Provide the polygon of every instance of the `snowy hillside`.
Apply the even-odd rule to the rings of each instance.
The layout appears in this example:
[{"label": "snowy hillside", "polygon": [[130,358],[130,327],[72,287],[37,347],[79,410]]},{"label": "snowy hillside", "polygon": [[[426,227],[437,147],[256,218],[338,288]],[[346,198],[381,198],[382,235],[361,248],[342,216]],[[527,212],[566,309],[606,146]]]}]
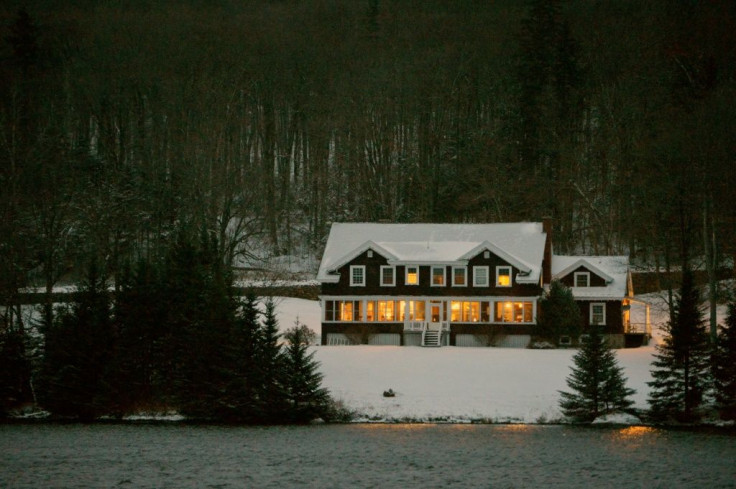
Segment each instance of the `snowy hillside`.
[{"label": "snowy hillside", "polygon": [[[336,398],[368,420],[425,420],[519,422],[528,423],[549,422],[562,418],[558,406],[558,390],[566,388],[565,382],[575,350],[538,350],[499,348],[470,348],[448,347],[437,348],[370,346],[317,346],[315,352],[324,376],[324,384]],[[652,320],[656,338],[644,348],[617,350],[618,357],[632,388],[637,391],[634,397],[636,408],[645,409],[650,377],[649,371],[659,326],[666,321],[666,307],[659,296],[652,294],[643,298],[652,304]],[[292,326],[295,318],[320,333],[319,304],[314,301],[284,298],[279,300],[281,328]],[[395,397],[384,398],[382,393],[390,388],[397,393]],[[723,317],[726,311],[721,308],[719,316]]]}]

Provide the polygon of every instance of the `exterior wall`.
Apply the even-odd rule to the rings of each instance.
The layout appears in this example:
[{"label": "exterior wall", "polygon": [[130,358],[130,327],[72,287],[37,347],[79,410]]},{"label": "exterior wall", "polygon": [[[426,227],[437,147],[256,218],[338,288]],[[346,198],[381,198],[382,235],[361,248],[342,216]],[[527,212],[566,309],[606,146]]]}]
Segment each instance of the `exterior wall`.
[{"label": "exterior wall", "polygon": [[450,327],[450,345],[457,346],[457,335],[469,335],[488,336],[489,334],[496,337],[491,342],[496,343],[501,340],[504,336],[515,335],[532,335],[535,325],[531,324],[524,324],[502,323],[493,324],[481,323],[453,323]]},{"label": "exterior wall", "polygon": [[321,344],[326,346],[328,334],[346,334],[354,343],[363,344],[368,344],[371,336],[379,334],[397,334],[402,335],[404,326],[403,323],[373,322],[375,323],[359,322],[322,322]]},{"label": "exterior wall", "polygon": [[[370,259],[365,252],[337,270],[340,275],[338,283],[322,283],[322,295],[338,296],[343,295],[359,295],[397,297],[404,296],[431,296],[435,297],[456,296],[509,296],[528,297],[541,295],[543,289],[537,284],[518,284],[514,282],[518,269],[512,266],[512,273],[513,278],[511,287],[495,287],[496,266],[511,266],[512,265],[490,252],[489,258],[484,258],[484,252],[468,261],[467,269],[466,286],[452,286],[452,266],[445,266],[445,286],[431,286],[431,265],[419,265],[419,285],[405,285],[405,266],[396,266],[396,275],[395,286],[380,286],[380,267],[388,264],[388,260],[375,251]],[[473,287],[473,266],[489,266],[489,287]],[[354,265],[364,265],[366,273],[366,286],[350,286],[350,268]]]},{"label": "exterior wall", "polygon": [[606,303],[606,323],[603,329],[603,334],[623,334],[624,332],[622,317],[622,302],[618,300],[614,301],[588,300],[577,300],[583,319],[583,332],[586,332],[590,326],[590,303]]},{"label": "exterior wall", "polygon": [[606,287],[606,280],[599,276],[592,271],[583,266],[579,267],[563,277],[558,280],[562,283],[568,287],[574,287],[574,277],[576,272],[586,272],[590,273],[590,287]]}]

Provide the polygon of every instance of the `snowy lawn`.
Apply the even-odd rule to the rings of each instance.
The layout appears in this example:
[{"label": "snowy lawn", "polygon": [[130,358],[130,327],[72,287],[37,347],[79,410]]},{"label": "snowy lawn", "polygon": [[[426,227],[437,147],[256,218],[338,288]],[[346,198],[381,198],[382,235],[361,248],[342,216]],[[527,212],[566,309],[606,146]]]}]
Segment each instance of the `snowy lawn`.
[{"label": "snowy lawn", "polygon": [[[518,422],[533,423],[554,421],[562,418],[558,405],[558,390],[566,390],[565,378],[569,375],[575,349],[539,350],[503,348],[471,348],[449,347],[436,348],[373,346],[317,346],[315,358],[320,362],[325,384],[335,398],[367,420],[425,420]],[[660,334],[656,328],[667,320],[667,309],[659,294],[650,294],[641,298],[652,304],[651,316],[655,338],[650,345],[642,348],[617,350],[619,364],[623,367],[630,387],[637,391],[633,398],[637,409],[646,409],[651,363],[655,344]],[[320,334],[321,329],[319,304],[315,301],[287,298],[277,298],[281,329],[291,328],[296,318]],[[383,397],[383,392],[389,389],[395,391],[396,397]],[[719,319],[725,318],[725,307],[720,307]]]}]

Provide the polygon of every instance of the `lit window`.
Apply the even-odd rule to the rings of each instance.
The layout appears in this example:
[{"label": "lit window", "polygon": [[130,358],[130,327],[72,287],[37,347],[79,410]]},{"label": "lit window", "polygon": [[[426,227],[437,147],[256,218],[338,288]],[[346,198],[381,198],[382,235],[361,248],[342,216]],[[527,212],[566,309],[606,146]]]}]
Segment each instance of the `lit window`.
[{"label": "lit window", "polygon": [[395,286],[395,268],[391,266],[381,266],[380,270],[381,272],[381,286]]},{"label": "lit window", "polygon": [[409,315],[409,320],[424,321],[425,319],[425,301],[408,301]]},{"label": "lit window", "polygon": [[375,301],[367,301],[366,304],[366,321],[371,322],[375,321]]},{"label": "lit window", "polygon": [[473,268],[473,285],[476,287],[487,287],[489,284],[489,266],[477,266]]},{"label": "lit window", "polygon": [[591,303],[590,308],[590,325],[605,325],[605,303]]},{"label": "lit window", "polygon": [[391,300],[392,301],[377,301],[378,313],[378,321],[394,321],[395,310],[394,307],[395,303]]},{"label": "lit window", "polygon": [[467,272],[466,267],[453,267],[453,277],[452,286],[466,286],[466,278]]},{"label": "lit window", "polygon": [[406,279],[405,281],[406,285],[419,285],[419,271],[417,266],[406,266]]},{"label": "lit window", "polygon": [[590,287],[590,272],[575,272],[574,277],[574,283],[575,287]]},{"label": "lit window", "polygon": [[522,323],[531,323],[533,320],[533,302],[515,302],[507,301],[505,302],[497,302],[495,310],[494,321],[497,322]]},{"label": "lit window", "polygon": [[432,267],[432,279],[431,286],[445,286],[445,267]]},{"label": "lit window", "polygon": [[511,267],[507,266],[497,266],[496,269],[496,287],[511,287]]},{"label": "lit window", "polygon": [[365,266],[350,266],[350,286],[365,286]]}]

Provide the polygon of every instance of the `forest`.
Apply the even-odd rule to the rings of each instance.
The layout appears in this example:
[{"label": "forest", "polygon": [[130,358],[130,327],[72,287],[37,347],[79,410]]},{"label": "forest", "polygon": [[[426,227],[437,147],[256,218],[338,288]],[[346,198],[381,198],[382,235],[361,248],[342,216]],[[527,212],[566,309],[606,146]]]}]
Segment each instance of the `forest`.
[{"label": "forest", "polygon": [[188,245],[207,242],[209,274],[241,263],[306,253],[319,257],[332,221],[435,222],[509,222],[554,218],[556,251],[589,254],[625,254],[652,269],[702,268],[713,278],[717,269],[736,262],[736,3],[724,0],[527,0],[214,0],[98,2],[91,1],[7,0],[0,8],[0,301],[3,333],[24,330],[19,294],[31,285],[47,291],[44,320],[47,328],[74,315],[75,309],[53,315],[51,291],[61,281],[111,284],[123,299],[133,270],[160,270]]},{"label": "forest", "polygon": [[652,266],[679,265],[690,255],[716,267],[736,254],[736,109],[736,5],[728,1],[613,1],[269,0],[156,2],[3,1],[0,52],[0,298],[10,305],[18,289],[31,284],[49,288],[93,258],[113,281],[126,262],[162,257],[181,225],[195,225],[216,235],[223,263],[320,250],[332,221],[449,222],[506,222],[555,218],[555,248],[560,252],[627,254]]}]

